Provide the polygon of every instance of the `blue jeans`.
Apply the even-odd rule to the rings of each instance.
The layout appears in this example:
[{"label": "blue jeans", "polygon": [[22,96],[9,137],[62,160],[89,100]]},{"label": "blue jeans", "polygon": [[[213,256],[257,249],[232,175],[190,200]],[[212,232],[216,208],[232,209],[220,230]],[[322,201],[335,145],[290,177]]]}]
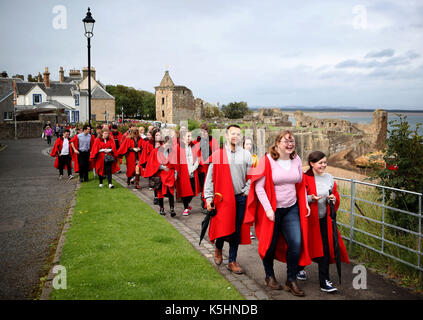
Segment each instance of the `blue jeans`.
[{"label": "blue jeans", "polygon": [[263,259],[263,263],[266,275],[268,277],[274,276],[274,272],[273,265],[275,254],[277,239],[281,232],[287,242],[287,254],[286,258],[287,262],[287,281],[296,281],[297,268],[301,249],[301,229],[298,204],[297,204],[287,208],[277,208],[275,215],[274,229],[273,232],[272,241]]},{"label": "blue jeans", "polygon": [[[236,261],[239,243],[240,243],[240,238],[241,228],[243,221],[245,213],[246,201],[247,198],[241,194],[235,195],[236,209],[236,219],[235,223],[236,229],[233,234],[229,236],[229,263]],[[216,249],[222,250],[224,243],[224,238],[220,238],[216,239],[215,243]]]}]

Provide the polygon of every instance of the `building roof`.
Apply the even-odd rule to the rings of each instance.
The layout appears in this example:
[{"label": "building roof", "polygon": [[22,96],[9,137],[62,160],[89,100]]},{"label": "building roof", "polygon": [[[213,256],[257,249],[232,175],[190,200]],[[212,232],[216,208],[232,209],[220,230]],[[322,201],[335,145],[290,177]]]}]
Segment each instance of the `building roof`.
[{"label": "building roof", "polygon": [[78,89],[76,85],[72,83],[61,83],[51,82],[50,87],[46,87],[44,83],[40,82],[23,82],[21,83],[17,83],[17,93],[20,95],[26,95],[30,91],[36,86],[40,87],[48,96],[72,96],[72,90],[76,90]]},{"label": "building roof", "polygon": [[16,106],[17,112],[21,113],[34,112],[39,112],[43,111],[60,109],[71,110],[75,110],[75,108],[71,106],[66,105],[55,100],[51,100],[35,105],[18,105]]},{"label": "building roof", "polygon": [[165,71],[165,74],[160,84],[160,87],[171,87],[175,86],[175,85],[169,74],[169,71]]},{"label": "building roof", "polygon": [[114,100],[115,98],[106,91],[100,86],[96,86],[93,90],[91,95],[92,99],[107,99]]}]

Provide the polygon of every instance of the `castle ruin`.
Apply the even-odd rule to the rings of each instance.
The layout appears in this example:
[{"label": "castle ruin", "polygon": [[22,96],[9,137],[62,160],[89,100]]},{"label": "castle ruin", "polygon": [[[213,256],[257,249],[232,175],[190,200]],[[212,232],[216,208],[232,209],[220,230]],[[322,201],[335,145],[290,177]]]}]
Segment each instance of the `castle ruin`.
[{"label": "castle ruin", "polygon": [[175,85],[169,74],[169,71],[165,71],[165,74],[159,86],[155,86],[156,104],[156,120],[164,123],[173,124],[178,124],[181,120],[185,121],[189,119],[198,120],[202,117],[204,103],[202,99],[198,98],[195,99],[191,90],[184,86],[179,86]]}]

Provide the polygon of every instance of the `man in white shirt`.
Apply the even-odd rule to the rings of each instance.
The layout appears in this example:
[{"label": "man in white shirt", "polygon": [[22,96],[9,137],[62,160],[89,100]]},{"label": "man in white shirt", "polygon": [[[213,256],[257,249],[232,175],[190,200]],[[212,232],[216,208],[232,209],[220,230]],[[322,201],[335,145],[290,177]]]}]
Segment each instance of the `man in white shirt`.
[{"label": "man in white shirt", "polygon": [[63,172],[65,165],[66,165],[68,173],[68,178],[70,181],[73,177],[72,172],[72,168],[71,163],[72,159],[70,153],[70,131],[71,130],[67,129],[64,132],[63,136],[63,140],[62,149],[60,150],[59,159],[59,177],[61,180],[63,176]]}]

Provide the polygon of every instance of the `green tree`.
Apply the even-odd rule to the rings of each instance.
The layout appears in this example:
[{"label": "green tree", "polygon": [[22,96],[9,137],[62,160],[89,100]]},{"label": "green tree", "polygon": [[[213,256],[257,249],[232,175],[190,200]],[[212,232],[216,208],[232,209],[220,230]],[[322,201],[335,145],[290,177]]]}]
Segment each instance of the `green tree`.
[{"label": "green tree", "polygon": [[155,119],[155,95],[147,91],[139,90],[129,87],[121,85],[106,85],[106,91],[115,97],[115,106],[117,114],[121,114],[123,108],[124,115],[127,117],[142,119]]},{"label": "green tree", "polygon": [[221,111],[226,118],[233,119],[237,119],[241,118],[249,112],[248,106],[246,102],[232,102],[227,105],[222,105]]},{"label": "green tree", "polygon": [[222,113],[217,106],[205,106],[203,110],[203,112],[204,118],[208,119],[212,118],[221,117],[222,115]]},{"label": "green tree", "polygon": [[[411,129],[405,116],[399,115],[399,120],[390,121],[391,128],[388,132],[389,135],[386,141],[384,160],[386,164],[385,168],[375,171],[371,176],[372,179],[377,179],[379,183],[385,186],[417,192],[421,193],[423,188],[423,136],[419,135],[418,130],[421,124],[417,124],[415,129]],[[401,192],[395,192],[385,188],[385,196],[389,206],[414,213],[418,213],[419,207],[418,196]],[[416,217],[388,209],[388,218],[392,224],[411,230],[415,230],[419,222]]]}]

